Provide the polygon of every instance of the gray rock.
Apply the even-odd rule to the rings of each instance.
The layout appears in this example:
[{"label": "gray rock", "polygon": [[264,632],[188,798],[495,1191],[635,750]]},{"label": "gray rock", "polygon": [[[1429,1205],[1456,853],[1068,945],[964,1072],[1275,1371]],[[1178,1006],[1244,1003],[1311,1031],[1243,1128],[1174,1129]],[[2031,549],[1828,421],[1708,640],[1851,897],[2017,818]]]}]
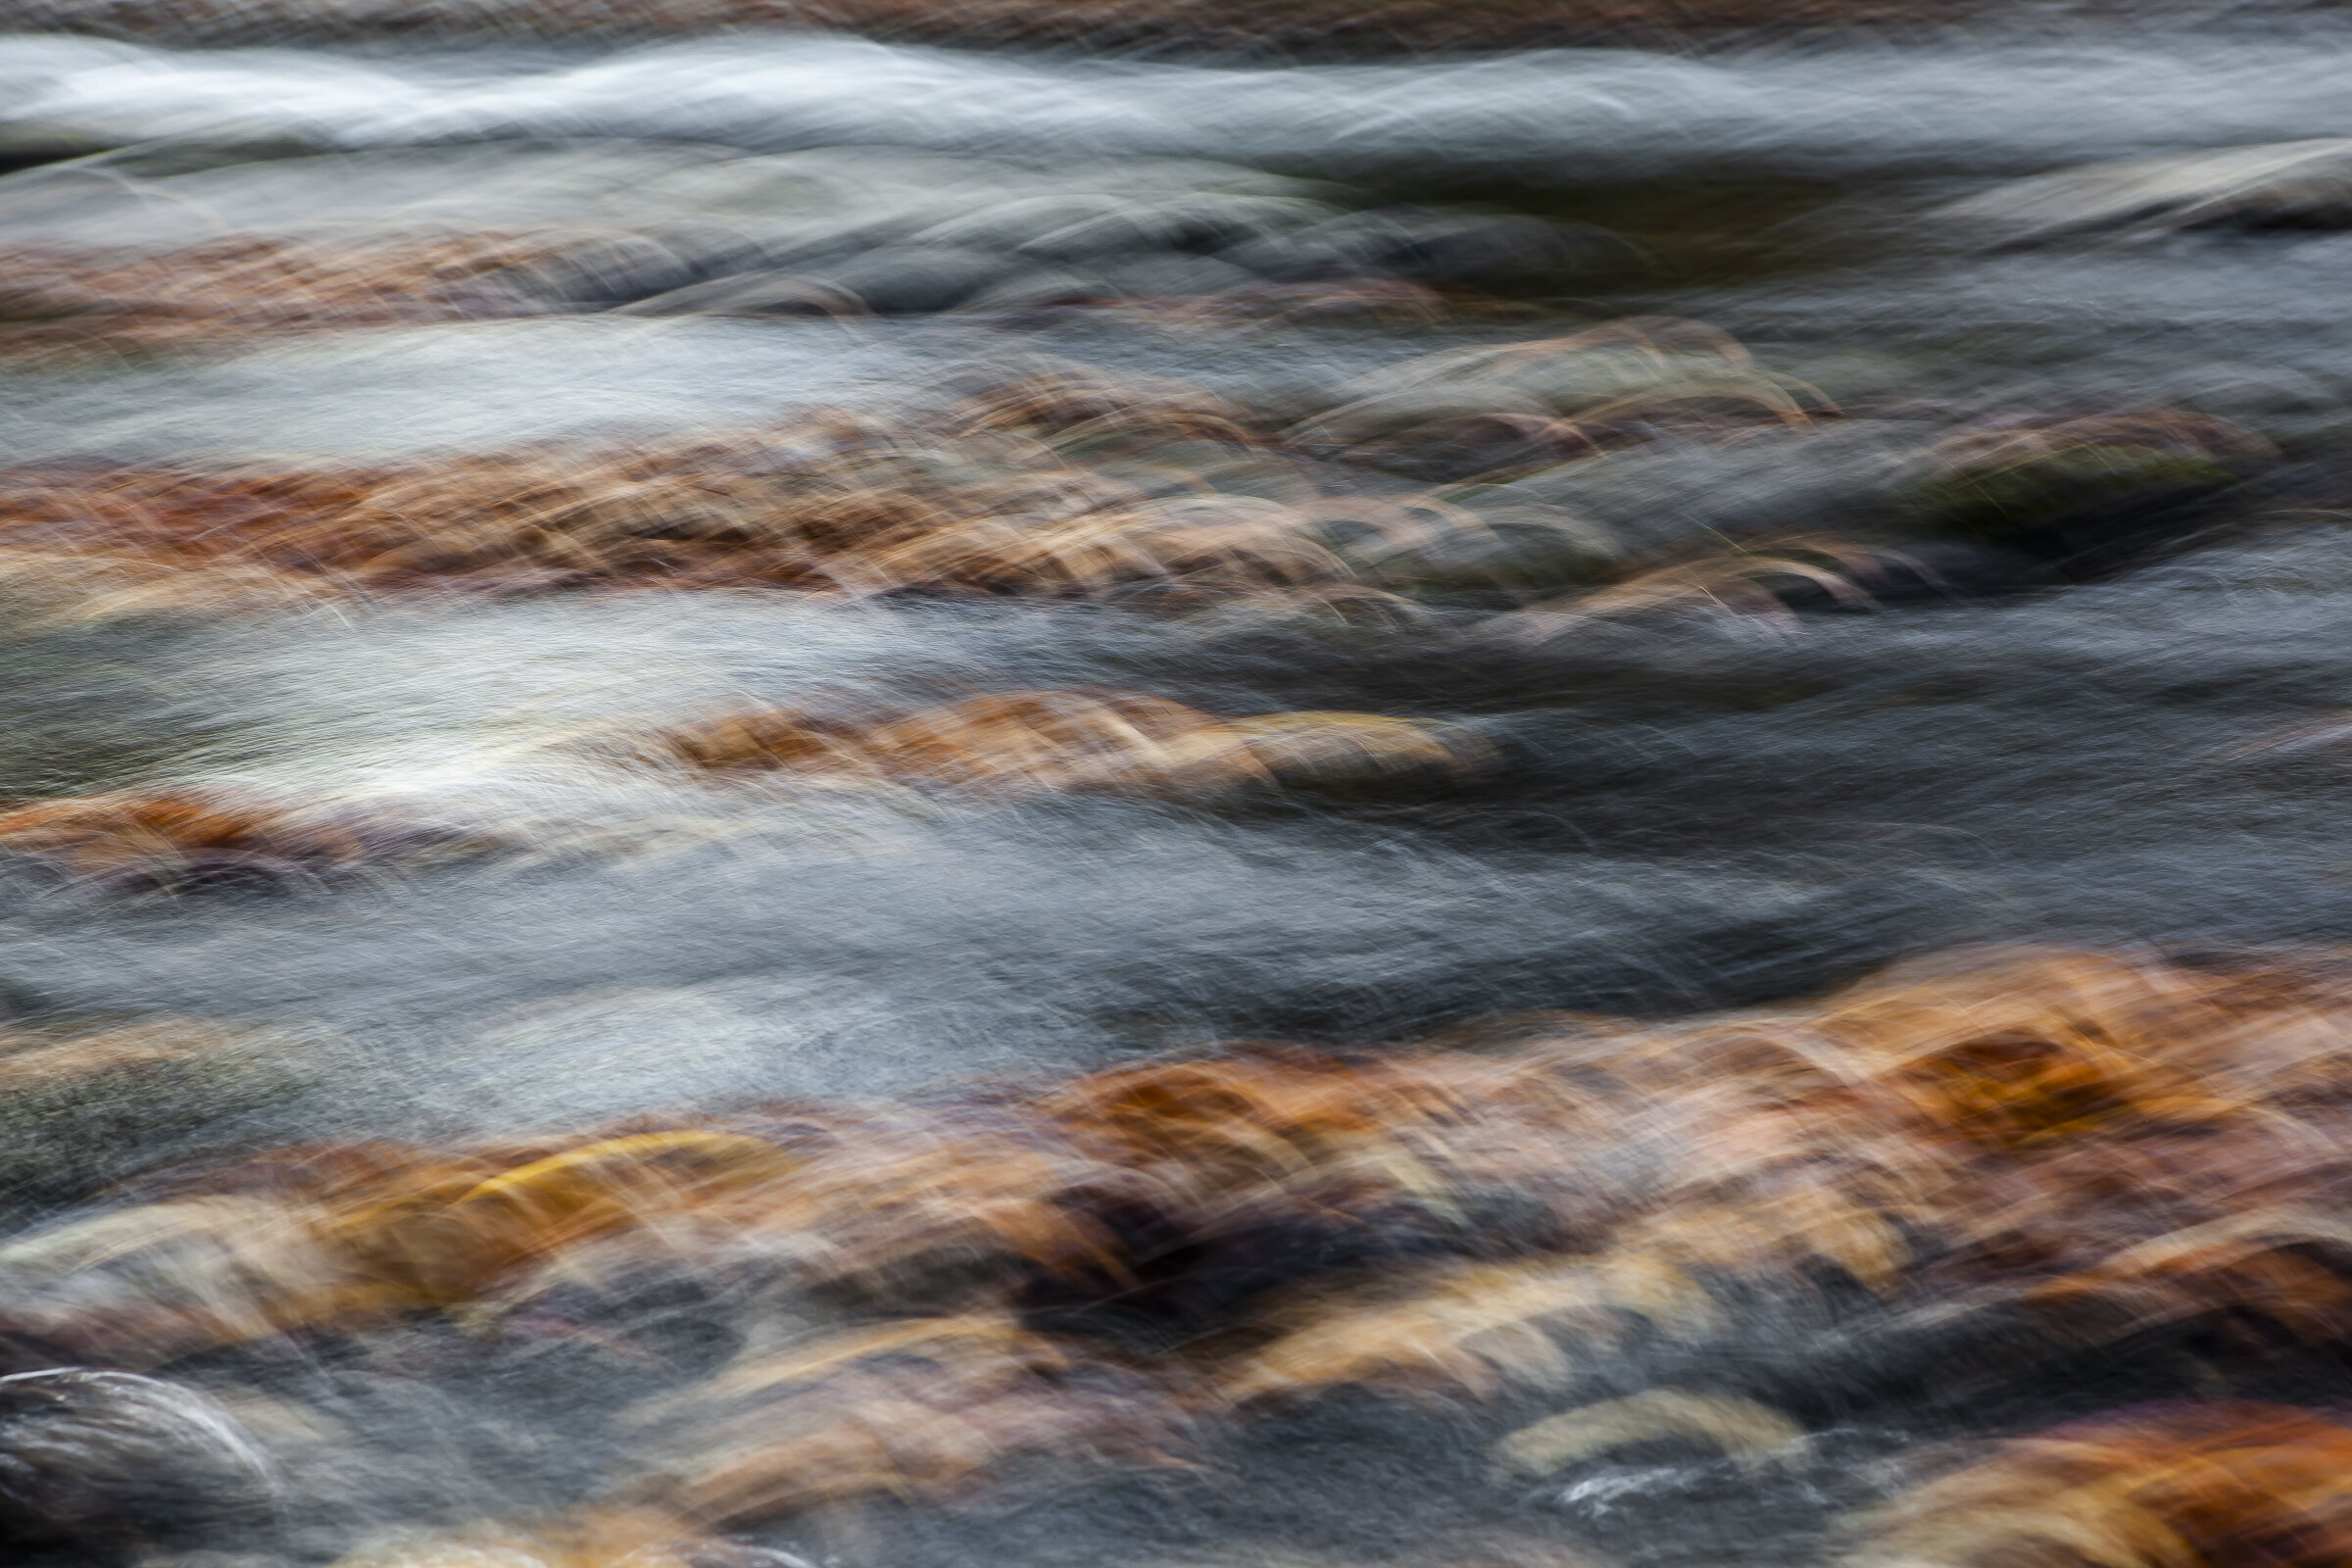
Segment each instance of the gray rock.
[{"label": "gray rock", "polygon": [[785,270],[760,270],[735,274],[674,289],[616,308],[611,314],[635,317],[734,316],[741,317],[855,314],[861,309],[861,301],[843,294],[809,273]]},{"label": "gray rock", "polygon": [[1204,252],[1255,238],[1304,227],[1336,216],[1327,203],[1290,196],[1205,192],[1159,193],[1143,197],[1112,191],[1076,190],[1027,196],[991,204],[912,233],[913,242],[1019,251],[1046,261],[1076,263],[1164,251]]},{"label": "gray rock", "polygon": [[1170,251],[1201,253],[1298,230],[1333,220],[1332,209],[1321,203],[1294,199],[1204,194],[1129,203],[1116,210],[1087,217],[1032,238],[1020,246],[1026,253],[1054,260],[1075,261],[1144,252]]},{"label": "gray rock", "polygon": [[915,243],[1012,251],[1065,227],[1119,213],[1132,205],[1132,199],[1102,192],[1075,192],[1025,196],[984,206],[914,232],[909,238]]},{"label": "gray rock", "polygon": [[1627,544],[1610,529],[1559,508],[1530,505],[1493,490],[1446,498],[1476,520],[1477,527],[1452,529],[1412,550],[1365,562],[1369,576],[1385,586],[1421,591],[1477,590],[1490,588],[1547,589],[1587,581],[1628,555]]},{"label": "gray rock", "polygon": [[72,1035],[30,1028],[0,1031],[0,1199],[71,1197],[153,1160],[173,1141],[195,1137],[219,1122],[292,1099],[350,1066],[339,1047],[296,1038],[235,1033],[182,1021],[165,1019]]},{"label": "gray rock", "polygon": [[1113,291],[1133,297],[1153,298],[1203,296],[1260,282],[1255,275],[1215,258],[1170,253],[1163,253],[1111,262],[1097,269],[1097,276]]},{"label": "gray rock", "polygon": [[1905,420],[1854,421],[1787,428],[1763,428],[1722,441],[1668,440],[1561,466],[1490,492],[1498,501],[1558,507],[1603,527],[1637,553],[1710,535],[1740,537],[1834,529],[1863,521],[1879,521],[1907,460],[1944,431],[1940,424]]},{"label": "gray rock", "polygon": [[816,273],[826,285],[858,299],[874,314],[916,314],[949,310],[1026,270],[1020,262],[997,252],[966,248],[906,245],[880,248],[823,269]]},{"label": "gray rock", "polygon": [[758,248],[739,235],[722,230],[671,232],[607,231],[583,238],[543,259],[493,273],[493,280],[550,300],[583,308],[605,308],[682,289],[715,273],[725,274],[759,261]]},{"label": "gray rock", "polygon": [[2101,163],[2002,185],[1940,209],[1941,218],[1986,229],[1998,238],[2015,241],[2098,231],[2149,234],[2221,224],[2317,226],[2352,225],[2352,138],[2329,138],[2230,148],[2183,156]]},{"label": "gray rock", "polygon": [[957,309],[969,312],[999,312],[1065,304],[1091,303],[1117,296],[1122,292],[1100,277],[1080,271],[1041,267],[1023,270],[973,296]]},{"label": "gray rock", "polygon": [[845,310],[884,314],[919,314],[951,310],[1026,270],[1020,262],[998,253],[956,248],[904,245],[882,247],[816,268],[750,271],[671,290],[622,307],[615,314],[648,317],[694,315],[745,316],[837,314]]},{"label": "gray rock", "polygon": [[1565,228],[1532,218],[1513,216],[1463,216],[1401,207],[1348,215],[1289,234],[1264,236],[1222,251],[1221,259],[1280,281],[1319,281],[1370,276],[1396,277],[1428,284],[1494,287],[1545,281],[1592,270],[1628,254],[1622,243],[1599,229]]}]

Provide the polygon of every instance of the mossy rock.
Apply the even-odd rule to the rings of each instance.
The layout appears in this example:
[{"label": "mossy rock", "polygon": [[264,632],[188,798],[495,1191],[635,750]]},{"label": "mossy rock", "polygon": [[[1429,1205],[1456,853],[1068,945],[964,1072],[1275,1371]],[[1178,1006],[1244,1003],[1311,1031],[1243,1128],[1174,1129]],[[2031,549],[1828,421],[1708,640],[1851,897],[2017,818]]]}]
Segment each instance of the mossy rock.
[{"label": "mossy rock", "polygon": [[1966,537],[2005,541],[2063,526],[2072,517],[2128,504],[2174,502],[2234,484],[2238,476],[2211,459],[2155,448],[2121,444],[2081,446],[2002,467],[1941,475],[1907,486],[1900,499],[1944,529]]}]

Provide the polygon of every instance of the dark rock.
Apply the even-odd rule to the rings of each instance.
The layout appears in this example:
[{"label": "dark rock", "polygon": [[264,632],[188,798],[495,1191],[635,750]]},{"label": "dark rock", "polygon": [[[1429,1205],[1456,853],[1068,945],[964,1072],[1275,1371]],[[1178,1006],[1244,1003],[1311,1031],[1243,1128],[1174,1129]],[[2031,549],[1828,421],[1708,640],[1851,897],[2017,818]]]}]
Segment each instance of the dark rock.
[{"label": "dark rock", "polygon": [[1016,259],[993,252],[954,247],[891,245],[813,266],[742,272],[672,290],[622,307],[615,314],[656,317],[686,315],[745,316],[837,314],[845,310],[887,314],[915,314],[951,310],[1030,270]]},{"label": "dark rock", "polygon": [[491,281],[509,284],[522,293],[585,308],[605,308],[680,290],[718,273],[726,273],[757,258],[754,246],[738,237],[719,231],[706,234],[610,233],[566,247],[555,255],[494,274]]},{"label": "dark rock", "polygon": [[1120,294],[1136,297],[1184,297],[1207,295],[1258,282],[1253,274],[1211,257],[1160,254],[1108,263],[1097,270],[1103,283]]},{"label": "dark rock", "polygon": [[1008,251],[1020,249],[1046,235],[1079,223],[1116,214],[1132,205],[1127,199],[1107,194],[1084,193],[1034,195],[993,204],[935,224],[912,235],[911,243]]},{"label": "dark rock", "polygon": [[21,121],[0,125],[0,173],[91,155],[105,151],[114,141],[94,130],[66,123]]},{"label": "dark rock", "polygon": [[975,295],[958,309],[975,312],[1002,312],[1061,305],[1093,304],[1120,296],[1123,292],[1101,277],[1084,272],[1049,268],[1026,269]]},{"label": "dark rock", "polygon": [[617,308],[612,314],[640,317],[733,316],[741,317],[832,315],[857,312],[860,302],[843,295],[809,274],[796,271],[765,270],[740,273],[667,291]]},{"label": "dark rock", "polygon": [[1395,277],[1427,284],[1502,288],[1543,283],[1585,272],[1624,253],[1623,244],[1599,230],[1568,229],[1529,217],[1449,215],[1408,207],[1347,215],[1290,234],[1261,237],[1220,252],[1221,259],[1278,281],[1321,281],[1369,276]]},{"label": "dark rock", "polygon": [[1426,427],[1490,416],[1518,416],[1539,420],[1548,419],[1553,412],[1544,401],[1522,390],[1486,383],[1411,385],[1375,393],[1319,413],[1294,429],[1291,439],[1310,448],[1343,448]]},{"label": "dark rock", "polygon": [[1054,260],[1076,261],[1150,252],[1205,253],[1304,228],[1329,219],[1330,209],[1323,204],[1285,198],[1200,194],[1129,204],[1071,222],[1028,240],[1020,247],[1025,253]]},{"label": "dark rock", "polygon": [[908,245],[884,247],[817,270],[823,283],[856,298],[876,314],[914,314],[949,310],[1026,270],[1021,262],[995,252],[969,248]]},{"label": "dark rock", "polygon": [[200,1539],[207,1531],[268,1525],[275,1487],[270,1460],[224,1410],[193,1391],[163,1380],[117,1372],[60,1368],[0,1377],[0,1544],[26,1554],[74,1550],[77,1562],[107,1561],[137,1542]]},{"label": "dark rock", "polygon": [[1854,421],[1814,426],[1758,429],[1725,441],[1667,440],[1565,465],[1497,489],[1496,497],[1560,507],[1607,527],[1637,552],[1717,536],[1749,537],[1779,533],[1822,531],[1881,520],[1894,514],[1905,462],[1941,433],[1940,427],[1911,421]]}]

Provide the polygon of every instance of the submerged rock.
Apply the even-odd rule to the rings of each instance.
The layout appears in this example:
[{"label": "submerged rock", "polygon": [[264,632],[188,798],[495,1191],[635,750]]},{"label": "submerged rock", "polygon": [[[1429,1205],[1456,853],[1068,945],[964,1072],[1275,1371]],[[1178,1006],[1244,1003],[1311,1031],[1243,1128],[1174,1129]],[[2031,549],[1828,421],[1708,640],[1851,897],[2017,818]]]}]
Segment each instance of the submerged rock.
[{"label": "submerged rock", "polygon": [[1278,281],[1317,281],[1365,276],[1389,276],[1432,285],[1499,288],[1562,281],[1621,265],[1629,253],[1622,242],[1601,229],[1562,227],[1532,217],[1451,214],[1415,208],[1393,208],[1344,215],[1291,234],[1262,237],[1225,250],[1221,259]]},{"label": "submerged rock", "polygon": [[1345,213],[1326,186],[1198,161],[1139,158],[1037,170],[987,159],[848,145],[747,158],[729,147],[621,138],[504,142],[322,154],[283,138],[266,143],[175,142],[0,176],[0,245],[10,252],[0,315],[24,326],[22,347],[42,351],[103,331],[114,344],[174,345],[219,332],[408,324],[615,310],[638,316],[906,315],[1122,299],[1192,301],[1275,284],[1506,286],[1567,276],[1595,242],[1536,219],[1394,208]]},{"label": "submerged rock", "polygon": [[797,271],[764,270],[734,274],[666,291],[617,307],[614,314],[645,317],[710,316],[744,317],[834,315],[858,309],[860,302],[829,288],[811,274]]},{"label": "submerged rock", "polygon": [[1981,227],[2011,241],[2032,241],[2075,233],[2104,231],[2148,235],[2200,227],[2341,227],[2352,223],[2352,138],[2328,138],[2230,148],[2180,156],[2101,163],[2002,185],[1945,208],[1941,217]]},{"label": "submerged rock", "polygon": [[930,313],[951,309],[1029,269],[1002,254],[958,247],[903,245],[881,247],[829,266],[802,270],[755,270],[671,290],[622,307],[623,314],[642,316],[710,315],[796,315],[859,310],[879,315]]},{"label": "submerged rock", "polygon": [[1113,263],[1099,270],[1099,275],[1110,290],[1122,295],[1140,297],[1178,297],[1206,295],[1251,285],[1258,281],[1251,273],[1211,257],[1162,253]]},{"label": "submerged rock", "polygon": [[1054,261],[1071,262],[1149,253],[1196,253],[1297,230],[1334,217],[1335,211],[1326,204],[1294,197],[1189,193],[1138,202],[1127,202],[1057,224],[1043,225],[1015,242],[1024,253]]},{"label": "submerged rock", "polygon": [[46,1554],[74,1550],[74,1562],[106,1562],[133,1543],[200,1537],[212,1531],[267,1529],[277,1489],[273,1463],[226,1410],[188,1387],[124,1372],[57,1367],[0,1378],[0,1545]]},{"label": "submerged rock", "polygon": [[170,1144],[212,1123],[294,1097],[337,1065],[323,1050],[296,1040],[238,1034],[191,1022],[166,1020],[76,1035],[27,1026],[0,1031],[0,1200],[73,1193],[126,1172]]},{"label": "submerged rock", "polygon": [[93,130],[69,123],[34,121],[21,121],[0,124],[0,171],[10,171],[88,156],[104,151],[111,143],[111,139]]},{"label": "submerged rock", "polygon": [[1094,304],[1122,291],[1102,277],[1052,268],[1025,269],[970,297],[959,309],[975,312],[1011,312],[1051,306]]},{"label": "submerged rock", "polygon": [[1809,426],[1760,428],[1716,441],[1670,440],[1574,462],[1497,488],[1497,498],[1563,508],[1601,524],[1623,541],[1629,554],[1718,536],[1751,537],[1799,529],[1835,528],[1880,517],[1907,460],[1939,433],[1935,425],[1899,420],[1852,420]]},{"label": "submerged rock", "polygon": [[1945,532],[2070,554],[2087,544],[2146,533],[2152,517],[2182,502],[2228,487],[2276,455],[2266,440],[2201,414],[2161,413],[1990,423],[1954,432],[1928,450],[1906,471],[1896,491],[1901,504]]}]

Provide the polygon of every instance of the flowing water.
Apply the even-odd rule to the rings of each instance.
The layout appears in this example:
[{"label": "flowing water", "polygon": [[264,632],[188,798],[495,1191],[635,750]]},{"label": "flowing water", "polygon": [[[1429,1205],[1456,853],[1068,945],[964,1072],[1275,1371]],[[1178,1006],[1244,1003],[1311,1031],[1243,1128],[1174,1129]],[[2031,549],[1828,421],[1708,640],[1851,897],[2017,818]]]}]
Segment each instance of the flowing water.
[{"label": "flowing water", "polygon": [[[1487,1101],[1366,1155],[1327,1129],[1426,1113],[1381,1070],[1600,1072],[1726,1008],[1795,1031],[1819,995],[1905,961],[1971,976],[1936,1015],[2146,1009],[2257,960],[2307,975],[2281,1039],[2340,1052],[2334,945],[2351,943],[2352,429],[2351,200],[2194,226],[2126,221],[2025,236],[1954,204],[2048,170],[2352,133],[2352,23],[2328,10],[2282,18],[2028,19],[1908,35],[1299,65],[1025,56],[761,31],[619,44],[173,47],[52,34],[0,37],[1,526],[0,969],[13,1008],[0,1274],[0,1529],[42,1561],[199,1564],[1006,1563],[1818,1563],[1844,1549],[1838,1520],[1950,1462],[1943,1445],[2162,1396],[2342,1400],[2335,1309],[2298,1273],[2292,1302],[2048,1334],[1951,1258],[2001,1196],[1842,1198],[1845,1229],[1798,1261],[1687,1263],[1713,1327],[1649,1300],[1617,1327],[1478,1318],[1325,1376],[1264,1349],[1344,1292],[1605,1254],[1581,1202],[1675,1214],[1684,1163],[1747,1137],[1688,1107],[1745,1070],[1702,1053],[1671,1092],[1635,1073],[1600,1123],[1498,1121],[1494,1144],[1553,1173],[1447,1178]],[[1315,1063],[1337,1051],[1361,1087],[1203,1156],[1206,1121],[1277,1115],[1239,1090],[1066,1133],[1065,1097],[1182,1061]],[[1514,1472],[1491,1446],[1534,1421],[1669,1390],[1718,1406],[1639,1405],[1609,1439]],[[515,1200],[512,1172],[684,1128],[830,1172],[832,1208],[731,1152],[595,1153]],[[913,1323],[991,1324],[1017,1348],[874,1350],[852,1388],[815,1344]],[[2217,1213],[2329,1200],[2343,1127],[2319,1117],[2295,1176],[2230,1188]],[[773,517],[881,494],[922,513],[886,543]],[[2120,1214],[2198,1184],[2153,1168],[2082,1188]],[[498,1258],[440,1255],[496,1200]],[[772,1431],[711,1390],[773,1396]]]}]

